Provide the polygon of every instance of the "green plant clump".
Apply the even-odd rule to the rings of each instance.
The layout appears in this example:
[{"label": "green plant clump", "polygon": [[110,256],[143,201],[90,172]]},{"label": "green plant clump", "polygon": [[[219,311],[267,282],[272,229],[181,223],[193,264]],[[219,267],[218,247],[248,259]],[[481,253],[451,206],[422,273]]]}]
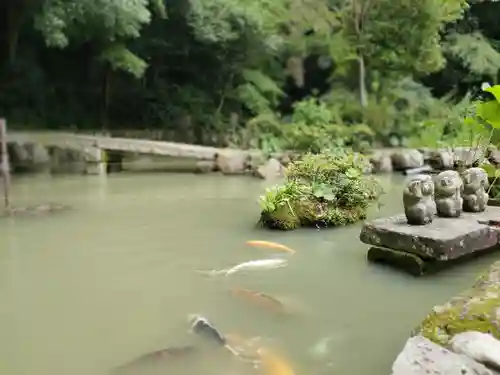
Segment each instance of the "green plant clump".
[{"label": "green plant clump", "polygon": [[287,169],[285,182],[281,185],[270,188],[260,198],[260,204],[262,209],[260,221],[263,226],[272,229],[291,230],[303,226],[341,226],[350,224],[366,218],[366,213],[370,204],[377,199],[380,194],[380,185],[376,179],[364,173],[368,164],[367,159],[363,156],[344,149],[340,149],[319,154],[306,153],[300,160],[292,162]]}]

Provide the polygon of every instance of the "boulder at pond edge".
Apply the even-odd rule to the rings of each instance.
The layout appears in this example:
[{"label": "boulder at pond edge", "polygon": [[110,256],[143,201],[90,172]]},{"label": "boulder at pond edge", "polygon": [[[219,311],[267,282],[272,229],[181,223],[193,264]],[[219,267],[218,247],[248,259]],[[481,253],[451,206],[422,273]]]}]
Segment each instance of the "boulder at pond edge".
[{"label": "boulder at pond edge", "polygon": [[478,278],[471,288],[451,299],[446,304],[435,306],[419,326],[414,330],[413,335],[421,335],[434,342],[440,345],[446,346],[454,335],[468,331],[475,331],[492,334],[495,338],[500,339],[500,261],[497,261],[482,275]]}]

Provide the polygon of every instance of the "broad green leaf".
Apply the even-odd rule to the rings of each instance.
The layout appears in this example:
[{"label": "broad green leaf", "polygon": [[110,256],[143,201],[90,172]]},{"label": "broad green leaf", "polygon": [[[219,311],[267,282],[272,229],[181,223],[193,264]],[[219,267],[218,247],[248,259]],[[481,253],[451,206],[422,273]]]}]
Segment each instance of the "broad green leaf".
[{"label": "broad green leaf", "polygon": [[500,170],[495,167],[494,165],[490,164],[483,164],[479,167],[482,168],[487,172],[489,178],[500,178]]},{"label": "broad green leaf", "polygon": [[497,169],[491,164],[483,164],[479,167],[482,168],[487,172],[489,178],[490,177],[495,177],[495,176],[497,173]]},{"label": "broad green leaf", "polygon": [[355,178],[360,176],[360,171],[357,169],[353,168],[349,168],[345,173],[347,177],[351,178]]},{"label": "broad green leaf", "polygon": [[487,122],[492,125],[492,127],[496,129],[500,129],[500,103],[494,100],[477,104],[477,115]]},{"label": "broad green leaf", "polygon": [[498,103],[500,103],[500,85],[494,85],[494,86],[486,88],[482,91],[489,92],[494,95],[495,98]]},{"label": "broad green leaf", "polygon": [[326,200],[332,202],[336,200],[336,198],[335,194],[326,194],[322,197]]}]

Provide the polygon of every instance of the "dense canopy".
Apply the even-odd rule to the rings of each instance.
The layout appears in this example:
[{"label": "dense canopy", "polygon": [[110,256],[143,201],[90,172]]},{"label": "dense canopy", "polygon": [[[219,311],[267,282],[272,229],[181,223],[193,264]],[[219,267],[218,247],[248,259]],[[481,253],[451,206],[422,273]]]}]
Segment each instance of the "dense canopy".
[{"label": "dense canopy", "polygon": [[[327,134],[337,142],[391,142],[395,138],[423,143],[421,127],[429,123],[445,125],[453,124],[468,99],[467,93],[477,91],[483,81],[496,82],[500,65],[500,26],[496,16],[500,11],[500,4],[494,1],[434,0],[191,0],[34,0],[3,0],[0,5],[0,110],[13,126],[45,128],[115,129],[144,128],[165,130],[170,139],[202,143],[229,144],[275,149],[309,144],[321,148],[328,145],[318,144]],[[458,125],[444,132],[451,138],[460,136],[461,129]]]}]

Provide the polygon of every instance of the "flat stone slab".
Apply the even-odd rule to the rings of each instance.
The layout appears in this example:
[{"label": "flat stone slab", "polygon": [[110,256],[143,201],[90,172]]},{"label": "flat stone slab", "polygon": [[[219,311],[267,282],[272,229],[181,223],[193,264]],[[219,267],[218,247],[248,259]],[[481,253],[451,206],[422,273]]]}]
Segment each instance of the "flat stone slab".
[{"label": "flat stone slab", "polygon": [[386,218],[380,218],[364,224],[359,238],[363,243],[377,247],[381,247],[411,253],[426,259],[445,261],[457,259],[475,252],[490,249],[499,245],[500,231],[487,223],[500,221],[500,207],[489,206],[483,213],[465,213],[459,218],[445,218],[435,217],[432,223],[420,226],[409,225],[404,214]]},{"label": "flat stone slab", "polygon": [[492,375],[495,373],[483,365],[464,355],[457,354],[432,342],[422,336],[415,336],[408,340],[403,350],[398,356],[395,361],[392,368],[392,375]]}]

